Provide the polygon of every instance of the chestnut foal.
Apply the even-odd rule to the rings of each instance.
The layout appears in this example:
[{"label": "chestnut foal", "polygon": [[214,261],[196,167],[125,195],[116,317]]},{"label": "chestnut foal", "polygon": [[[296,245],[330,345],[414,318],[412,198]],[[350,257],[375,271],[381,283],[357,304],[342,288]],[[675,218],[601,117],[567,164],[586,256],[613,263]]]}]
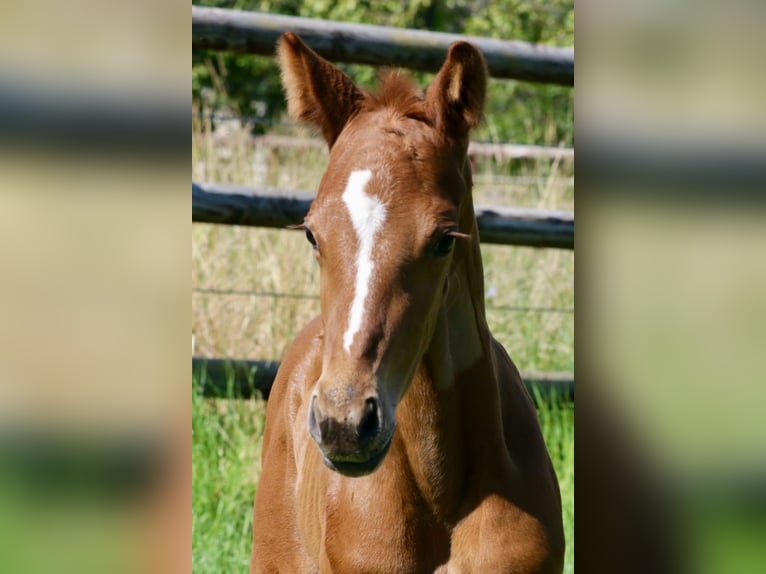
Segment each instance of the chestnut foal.
[{"label": "chestnut foal", "polygon": [[358,90],[349,77],[310,50],[295,34],[283,35],[277,48],[290,114],[319,128],[331,149],[329,164],[303,226],[320,267],[320,314],[299,335],[286,353],[269,398],[261,475],[255,503],[251,573],[561,573],[564,547],[559,487],[543,441],[533,405],[509,356],[490,334],[485,317],[482,261],[472,200],[472,179],[466,153],[469,130],[481,120],[488,73],[482,56],[470,43],[453,43],[439,73],[422,98],[405,77],[389,72],[376,95]]}]

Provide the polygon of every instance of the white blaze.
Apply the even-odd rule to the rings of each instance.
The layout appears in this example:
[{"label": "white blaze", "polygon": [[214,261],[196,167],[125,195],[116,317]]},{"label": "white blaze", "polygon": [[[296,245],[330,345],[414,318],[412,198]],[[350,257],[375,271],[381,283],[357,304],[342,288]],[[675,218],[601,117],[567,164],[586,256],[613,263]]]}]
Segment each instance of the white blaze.
[{"label": "white blaze", "polygon": [[372,258],[372,250],[377,232],[383,225],[386,215],[386,209],[383,203],[376,198],[365,193],[365,189],[372,175],[370,170],[358,170],[351,173],[342,198],[349,212],[353,226],[359,241],[359,248],[356,260],[356,276],[354,296],[349,317],[348,327],[344,334],[344,349],[349,352],[355,335],[361,327],[369,285],[374,269],[374,264]]}]

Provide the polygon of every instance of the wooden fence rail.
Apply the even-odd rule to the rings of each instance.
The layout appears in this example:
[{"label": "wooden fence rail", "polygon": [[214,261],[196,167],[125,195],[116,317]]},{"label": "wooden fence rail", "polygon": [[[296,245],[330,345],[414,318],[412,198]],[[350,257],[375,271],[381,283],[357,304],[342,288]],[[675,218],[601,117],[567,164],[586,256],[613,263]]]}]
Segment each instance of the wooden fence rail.
[{"label": "wooden fence rail", "polygon": [[406,68],[435,73],[443,62],[448,46],[458,40],[469,41],[483,52],[491,77],[574,86],[574,49],[539,45],[516,41],[505,41],[476,37],[391,27],[344,23],[331,21],[234,10],[192,6],[192,48],[273,55],[277,39],[286,31],[294,31],[314,50],[331,61]]},{"label": "wooden fence rail", "polygon": [[[227,397],[250,398],[257,391],[267,400],[279,366],[278,361],[257,361],[193,357],[192,362],[193,380],[196,380],[202,395],[206,397]],[[521,374],[528,391],[534,396],[536,391],[559,393],[562,398],[574,402],[574,378],[571,373],[553,372],[529,372]]]},{"label": "wooden fence rail", "polygon": [[[296,195],[292,192],[285,192],[277,190],[265,190],[212,183],[198,184],[192,183],[192,222],[283,228],[289,225],[300,223],[308,211],[313,197],[309,194]],[[570,212],[515,208],[486,207],[476,206],[475,208],[481,242],[522,246],[574,249],[574,215]]]},{"label": "wooden fence rail", "polygon": [[[520,144],[483,142],[473,141],[468,144],[468,157],[488,157],[501,160],[574,160],[574,148]],[[247,139],[254,145],[267,148],[303,150],[310,149],[327,151],[327,145],[325,141],[319,138],[300,137],[276,134],[266,134],[264,135],[251,136]],[[210,136],[215,144],[225,144],[234,142],[237,137],[230,134],[213,132]],[[247,120],[243,118],[242,122],[246,124]]]}]

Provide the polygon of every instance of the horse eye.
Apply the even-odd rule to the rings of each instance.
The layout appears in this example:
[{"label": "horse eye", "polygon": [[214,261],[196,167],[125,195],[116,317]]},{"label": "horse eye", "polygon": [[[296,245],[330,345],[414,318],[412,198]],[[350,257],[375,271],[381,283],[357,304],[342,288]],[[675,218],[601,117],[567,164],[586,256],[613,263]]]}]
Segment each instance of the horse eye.
[{"label": "horse eye", "polygon": [[445,256],[450,254],[454,246],[455,242],[455,237],[451,235],[443,235],[437,242],[434,248],[435,254],[438,256]]},{"label": "horse eye", "polygon": [[318,248],[317,242],[312,232],[308,229],[306,229],[305,232],[306,237],[309,243],[316,249]]}]

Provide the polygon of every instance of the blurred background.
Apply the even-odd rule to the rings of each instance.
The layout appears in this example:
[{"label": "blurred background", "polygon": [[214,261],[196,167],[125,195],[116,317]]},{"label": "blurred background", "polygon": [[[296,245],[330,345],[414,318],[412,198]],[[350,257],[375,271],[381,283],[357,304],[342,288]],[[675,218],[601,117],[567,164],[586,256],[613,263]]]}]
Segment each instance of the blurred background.
[{"label": "blurred background", "polygon": [[189,533],[191,496],[188,379],[188,110],[190,103],[188,76],[189,13],[182,3],[74,0],[65,2],[3,2],[0,21],[0,572],[12,573],[63,572],[189,572],[191,563]]},{"label": "blurred background", "polygon": [[579,478],[582,522],[578,542],[598,550],[581,557],[586,571],[601,566],[615,571],[656,572],[762,572],[765,559],[761,542],[766,534],[766,425],[760,409],[766,402],[766,372],[761,359],[766,337],[766,227],[763,212],[766,187],[766,114],[763,107],[766,79],[761,70],[765,47],[759,27],[765,15],[763,2],[694,2],[588,2],[578,6],[577,29],[578,235],[580,253],[578,322]]}]

